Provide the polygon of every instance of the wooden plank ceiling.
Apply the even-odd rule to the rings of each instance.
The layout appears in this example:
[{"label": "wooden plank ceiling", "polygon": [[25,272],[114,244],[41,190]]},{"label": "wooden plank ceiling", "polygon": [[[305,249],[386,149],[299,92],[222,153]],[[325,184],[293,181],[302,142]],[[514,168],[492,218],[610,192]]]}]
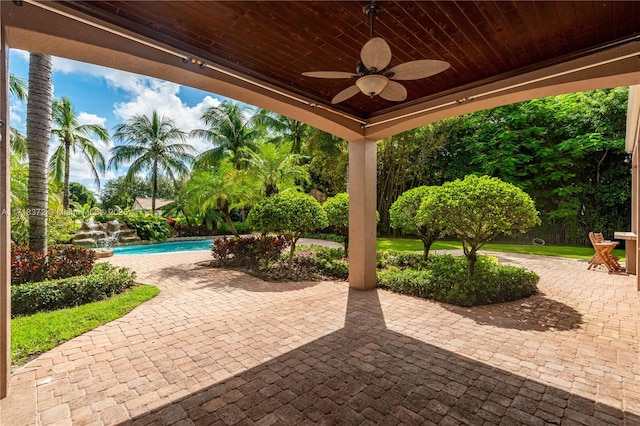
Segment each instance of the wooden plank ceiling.
[{"label": "wooden plank ceiling", "polygon": [[[375,25],[375,35],[384,38],[390,46],[393,56],[390,66],[418,59],[436,59],[450,62],[451,68],[430,78],[401,82],[409,93],[403,106],[462,88],[534,70],[615,43],[629,42],[640,34],[640,2],[626,1],[501,1],[381,1],[381,10]],[[370,37],[369,21],[362,11],[367,2],[345,1],[298,2],[286,1],[74,1],[62,3],[71,8],[171,46],[184,52],[224,66],[326,104],[340,91],[352,84],[353,80],[328,80],[302,76],[301,72],[323,70],[355,71],[361,48]],[[359,94],[336,106],[343,111],[364,119],[394,108],[398,103]]]}]

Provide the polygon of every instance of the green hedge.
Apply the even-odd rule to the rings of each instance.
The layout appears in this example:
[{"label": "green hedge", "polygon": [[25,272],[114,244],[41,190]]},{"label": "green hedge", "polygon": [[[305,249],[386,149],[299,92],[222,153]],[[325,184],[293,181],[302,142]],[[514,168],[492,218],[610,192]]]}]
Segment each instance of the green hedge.
[{"label": "green hedge", "polygon": [[73,277],[11,286],[12,308],[12,316],[27,315],[42,311],[47,311],[76,306],[87,303],[102,300],[115,294],[120,293],[134,284],[135,273],[125,268],[119,268],[106,263],[97,263],[89,274]]},{"label": "green hedge", "polygon": [[[233,222],[234,227],[239,234],[250,234],[252,231],[251,226],[246,222]],[[216,234],[219,235],[231,235],[231,232],[226,222],[222,221],[217,223]]]},{"label": "green hedge", "polygon": [[[346,279],[348,276],[348,261],[343,248],[333,248],[317,246],[301,246],[296,250],[292,264],[292,268],[300,270],[304,270],[310,273],[332,278],[337,279]],[[283,263],[288,259],[288,255],[282,254],[281,259]]]},{"label": "green hedge", "polygon": [[461,306],[470,306],[497,303],[521,299],[537,293],[537,284],[540,278],[536,273],[510,265],[499,265],[496,259],[485,256],[479,256],[475,268],[474,275],[468,278],[466,257],[443,256],[432,255],[428,268],[418,269],[402,269],[396,266],[391,266],[388,270],[379,271],[377,277],[379,287],[404,294],[408,294],[443,302]]}]

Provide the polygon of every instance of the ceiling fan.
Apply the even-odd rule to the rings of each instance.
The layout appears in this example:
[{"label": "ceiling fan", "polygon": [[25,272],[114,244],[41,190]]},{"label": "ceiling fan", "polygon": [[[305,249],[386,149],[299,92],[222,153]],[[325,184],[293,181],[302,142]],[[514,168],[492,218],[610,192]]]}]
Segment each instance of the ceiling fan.
[{"label": "ceiling fan", "polygon": [[361,59],[357,65],[355,73],[339,71],[315,71],[301,73],[305,76],[319,78],[347,78],[352,79],[357,78],[354,85],[348,87],[340,92],[332,99],[331,103],[336,104],[348,99],[361,92],[370,97],[378,95],[384,99],[397,102],[404,101],[407,97],[406,87],[392,80],[412,80],[425,78],[441,72],[450,67],[449,63],[444,61],[423,59],[403,63],[387,70],[392,57],[391,50],[386,41],[382,37],[373,37],[374,21],[381,7],[376,3],[372,3],[364,7],[364,12],[370,19],[370,39],[361,49]]}]

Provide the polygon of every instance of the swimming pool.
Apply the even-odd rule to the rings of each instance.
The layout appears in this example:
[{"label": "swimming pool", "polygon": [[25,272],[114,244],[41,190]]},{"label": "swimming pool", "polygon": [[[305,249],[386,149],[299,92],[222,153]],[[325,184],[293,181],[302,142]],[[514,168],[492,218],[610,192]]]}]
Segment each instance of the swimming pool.
[{"label": "swimming pool", "polygon": [[191,241],[169,242],[154,244],[129,246],[117,247],[113,247],[113,251],[114,255],[137,254],[144,254],[165,253],[181,251],[198,251],[211,250],[212,246],[212,240],[200,240],[198,241]]}]

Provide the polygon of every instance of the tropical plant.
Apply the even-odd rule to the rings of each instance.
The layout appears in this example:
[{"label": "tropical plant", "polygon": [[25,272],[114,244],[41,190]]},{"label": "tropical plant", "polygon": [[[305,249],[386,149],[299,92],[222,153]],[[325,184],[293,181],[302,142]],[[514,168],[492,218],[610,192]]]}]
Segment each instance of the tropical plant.
[{"label": "tropical plant", "polygon": [[185,191],[188,204],[195,206],[204,219],[209,222],[221,216],[231,232],[238,238],[239,234],[232,221],[230,213],[232,209],[244,207],[257,201],[257,191],[253,190],[251,186],[243,184],[240,180],[241,176],[235,168],[229,159],[225,159],[215,168],[207,170],[196,170],[186,185]]},{"label": "tropical plant", "polygon": [[[130,181],[136,174],[145,171],[149,171],[152,183],[152,211],[155,212],[155,205],[158,189],[158,177],[163,174],[168,175],[175,183],[176,177],[188,174],[188,164],[192,159],[193,146],[183,143],[187,134],[177,128],[171,119],[163,116],[159,117],[157,111],[153,110],[151,117],[139,114],[131,118],[125,123],[117,125],[113,137],[122,144],[114,147],[111,151],[112,156],[108,166],[117,169],[120,165],[129,164],[129,168],[126,175],[126,180]],[[170,143],[177,140],[179,143]]]},{"label": "tropical plant", "polygon": [[289,257],[289,266],[291,267],[297,241],[306,233],[328,226],[327,216],[318,201],[306,194],[290,190],[264,198],[250,210],[247,220],[255,229],[265,232],[273,232],[280,233],[288,237],[291,241]]},{"label": "tropical plant", "polygon": [[16,98],[21,101],[26,101],[28,98],[28,87],[27,82],[23,79],[13,74],[10,74],[9,85],[10,94]]},{"label": "tropical plant", "polygon": [[540,222],[534,203],[530,196],[515,186],[497,179],[486,176],[480,177],[469,175],[465,179],[445,183],[440,189],[424,199],[418,211],[417,220],[426,223],[436,217],[441,218],[444,231],[455,235],[461,240],[464,253],[468,260],[468,275],[472,276],[477,256],[477,252],[482,246],[502,233],[524,232]]},{"label": "tropical plant", "polygon": [[254,121],[259,125],[263,126],[272,131],[275,135],[268,142],[275,143],[290,142],[291,154],[301,154],[304,147],[303,143],[310,133],[312,128],[304,123],[288,117],[265,110],[259,110],[254,116]]},{"label": "tropical plant", "polygon": [[[10,146],[11,152],[15,154],[18,159],[22,160],[26,158],[28,149],[27,145],[27,141],[24,135],[22,135],[19,131],[12,127],[10,130]],[[11,96],[21,101],[27,101],[28,97],[28,87],[26,81],[10,73],[9,86]]]},{"label": "tropical plant", "polygon": [[201,118],[208,127],[207,129],[196,129],[191,132],[191,137],[198,137],[212,143],[215,147],[200,154],[197,158],[196,167],[204,169],[208,167],[217,165],[225,156],[230,155],[233,165],[237,168],[241,168],[244,154],[243,148],[254,148],[262,133],[261,129],[252,119],[253,108],[246,105],[230,101],[225,101],[221,104],[207,109]]},{"label": "tropical plant", "polygon": [[152,214],[137,212],[127,212],[118,216],[118,220],[126,223],[128,227],[134,229],[136,233],[142,240],[159,241],[165,241],[171,234],[171,228],[166,218]]},{"label": "tropical plant", "polygon": [[265,195],[270,196],[279,192],[280,188],[292,188],[296,186],[298,182],[309,182],[309,176],[306,168],[300,165],[300,154],[291,154],[291,143],[287,142],[278,145],[270,143],[259,144],[255,150],[243,149],[247,156],[244,160],[246,165],[245,176],[249,181],[259,182],[263,189]]},{"label": "tropical plant", "polygon": [[28,208],[32,214],[28,215],[29,225],[29,249],[46,254],[47,248],[47,235],[48,179],[47,160],[51,131],[51,114],[52,94],[51,73],[52,61],[51,56],[37,53],[30,53],[29,74],[29,84],[30,94],[27,106],[27,131],[29,166],[28,191]]},{"label": "tropical plant", "polygon": [[54,179],[63,183],[63,209],[68,209],[70,200],[69,178],[70,172],[70,155],[78,150],[83,156],[89,172],[94,178],[96,186],[99,187],[100,181],[98,172],[105,172],[105,161],[102,154],[91,139],[92,135],[107,146],[109,142],[108,130],[104,126],[97,124],[79,124],[78,118],[73,109],[71,102],[68,98],[64,97],[54,101],[52,111],[53,123],[52,134],[57,138],[59,145],[52,154],[49,163],[49,167],[53,174]]},{"label": "tropical plant", "polygon": [[[29,164],[21,161],[12,153],[10,157],[11,174],[10,179],[12,213],[11,218],[11,239],[13,243],[26,246],[29,242],[29,218],[36,212],[29,208],[29,190],[28,186]],[[73,222],[73,217],[61,209],[60,184],[52,180],[48,180],[48,195],[47,199],[48,209],[46,216],[47,232],[46,238],[47,244],[66,243],[77,229],[77,225]]]},{"label": "tropical plant", "polygon": [[417,235],[423,243],[423,248],[424,259],[428,260],[429,252],[431,245],[436,241],[444,236],[442,221],[441,217],[428,214],[427,210],[423,211],[423,216],[417,216],[418,211],[424,199],[432,194],[440,188],[433,186],[421,186],[404,192],[392,205],[389,211],[391,227],[402,230],[405,234]]},{"label": "tropical plant", "polygon": [[313,187],[330,196],[346,191],[347,179],[348,154],[347,143],[346,141],[330,134],[319,130],[315,130],[310,134],[307,145],[306,151],[311,160],[307,166]]}]

